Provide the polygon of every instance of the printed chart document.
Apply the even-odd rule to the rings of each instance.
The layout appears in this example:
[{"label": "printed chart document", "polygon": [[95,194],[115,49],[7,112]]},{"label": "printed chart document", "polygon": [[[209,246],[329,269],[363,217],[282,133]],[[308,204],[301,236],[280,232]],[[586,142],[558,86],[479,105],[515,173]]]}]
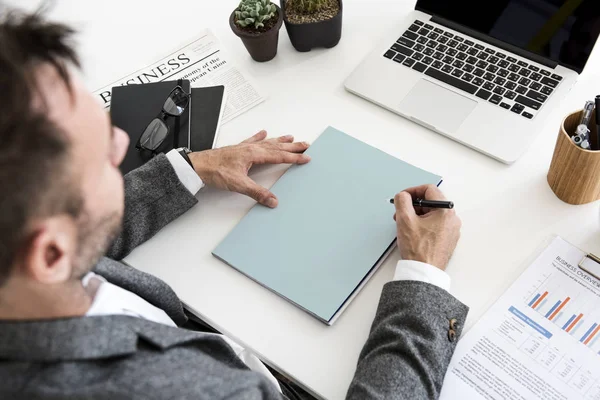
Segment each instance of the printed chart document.
[{"label": "printed chart document", "polygon": [[600,281],[577,267],[585,253],[557,236],[519,278],[460,341],[447,373],[440,399],[564,400],[569,399],[600,400]]},{"label": "printed chart document", "polygon": [[204,30],[196,40],[164,57],[152,64],[115,81],[95,91],[102,105],[106,108],[110,108],[112,87],[134,84],[140,84],[182,79],[189,80],[192,88],[224,85],[227,99],[221,123],[226,123],[264,101],[265,97],[254,81],[250,76],[236,67],[228,57],[225,50],[221,48],[218,39],[208,30]]}]

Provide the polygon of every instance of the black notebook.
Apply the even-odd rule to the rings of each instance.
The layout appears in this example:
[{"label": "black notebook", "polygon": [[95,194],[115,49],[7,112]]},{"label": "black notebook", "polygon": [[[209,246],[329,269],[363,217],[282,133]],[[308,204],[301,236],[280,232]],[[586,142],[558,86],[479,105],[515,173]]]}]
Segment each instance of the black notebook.
[{"label": "black notebook", "polygon": [[201,151],[211,149],[215,146],[221,119],[225,109],[225,86],[215,86],[213,87],[193,88],[191,92],[191,108],[190,143],[189,148],[193,151]]},{"label": "black notebook", "polygon": [[192,93],[191,100],[183,115],[179,117],[169,117],[166,122],[169,127],[171,133],[158,150],[158,153],[166,153],[174,148],[187,147],[194,151],[208,150],[214,147],[224,107],[224,86],[191,89],[189,80],[182,80],[112,87],[111,119],[114,125],[124,130],[130,136],[130,144],[126,155],[120,167],[122,173],[125,174],[149,161],[152,155],[144,151],[138,151],[135,146],[140,136],[150,121],[158,116],[170,92],[179,84],[188,93]]}]

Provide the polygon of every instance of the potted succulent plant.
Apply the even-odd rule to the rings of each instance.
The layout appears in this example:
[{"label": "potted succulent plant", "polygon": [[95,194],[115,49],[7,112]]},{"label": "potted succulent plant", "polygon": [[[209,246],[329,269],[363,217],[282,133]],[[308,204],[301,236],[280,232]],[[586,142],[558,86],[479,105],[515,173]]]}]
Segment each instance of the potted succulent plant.
[{"label": "potted succulent plant", "polygon": [[240,38],[253,59],[259,62],[269,61],[276,56],[278,43],[279,31],[283,22],[283,14],[280,8],[269,0],[242,0],[239,5],[232,13],[230,17],[230,26],[234,33]]},{"label": "potted succulent plant", "polygon": [[343,4],[342,0],[281,0],[281,8],[283,11],[286,28],[292,44],[297,51],[305,52],[317,47],[331,48],[337,45],[340,41],[342,30],[342,18]]}]

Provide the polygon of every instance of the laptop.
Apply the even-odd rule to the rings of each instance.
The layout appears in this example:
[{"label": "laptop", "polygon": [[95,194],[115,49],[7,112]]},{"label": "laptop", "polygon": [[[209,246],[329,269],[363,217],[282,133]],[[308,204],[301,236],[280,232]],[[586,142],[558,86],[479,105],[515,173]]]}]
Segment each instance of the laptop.
[{"label": "laptop", "polygon": [[484,2],[472,0],[417,0],[414,11],[404,17],[385,38],[355,69],[344,82],[346,90],[504,163],[512,164],[526,151],[556,106],[568,93],[585,67],[600,32],[600,0],[488,0]]}]

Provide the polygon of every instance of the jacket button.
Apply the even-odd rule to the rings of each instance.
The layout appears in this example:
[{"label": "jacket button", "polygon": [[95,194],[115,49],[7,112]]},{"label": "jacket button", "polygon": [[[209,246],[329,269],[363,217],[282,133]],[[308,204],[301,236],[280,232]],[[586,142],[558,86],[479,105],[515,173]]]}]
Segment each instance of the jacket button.
[{"label": "jacket button", "polygon": [[450,329],[454,330],[458,330],[457,329],[459,325],[456,319],[451,319],[450,322]]},{"label": "jacket button", "polygon": [[448,332],[448,337],[450,342],[454,342],[456,339],[456,334],[455,330],[451,329]]}]

